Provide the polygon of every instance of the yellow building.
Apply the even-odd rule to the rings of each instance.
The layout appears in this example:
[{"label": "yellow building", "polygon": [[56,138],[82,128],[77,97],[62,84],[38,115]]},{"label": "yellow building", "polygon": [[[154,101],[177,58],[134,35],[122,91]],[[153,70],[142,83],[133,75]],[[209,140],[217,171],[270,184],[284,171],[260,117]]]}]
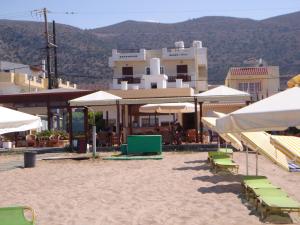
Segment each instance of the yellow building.
[{"label": "yellow building", "polygon": [[[48,89],[48,78],[42,78],[34,76],[30,77],[29,78],[27,74],[20,73],[4,72],[0,72],[0,94],[9,94],[16,93],[29,92],[33,92],[41,90]],[[67,88],[76,89],[76,84],[70,84],[70,82],[69,81],[63,82],[62,79],[59,79],[59,88]]]},{"label": "yellow building", "polygon": [[225,82],[225,85],[232,88],[247,92],[251,94],[253,100],[257,100],[265,98],[278,92],[280,88],[279,71],[279,66],[256,66],[254,67],[231,67],[228,72]]},{"label": "yellow building", "polygon": [[[48,79],[45,73],[45,60],[42,60],[42,63],[39,65],[28,65],[17,63],[5,61],[0,61],[0,94],[13,94],[27,92],[34,92],[46,89],[48,89]],[[58,79],[58,88],[77,89],[77,84],[72,84],[68,81],[63,81],[62,79]]]},{"label": "yellow building", "polygon": [[164,88],[187,87],[194,88],[196,92],[207,90],[207,49],[202,46],[202,41],[194,41],[191,47],[186,48],[181,40],[180,42],[175,42],[175,48],[165,48],[153,50],[140,49],[138,50],[112,50],[112,55],[109,59],[109,65],[113,70],[113,81],[111,85],[111,89],[135,89]]}]

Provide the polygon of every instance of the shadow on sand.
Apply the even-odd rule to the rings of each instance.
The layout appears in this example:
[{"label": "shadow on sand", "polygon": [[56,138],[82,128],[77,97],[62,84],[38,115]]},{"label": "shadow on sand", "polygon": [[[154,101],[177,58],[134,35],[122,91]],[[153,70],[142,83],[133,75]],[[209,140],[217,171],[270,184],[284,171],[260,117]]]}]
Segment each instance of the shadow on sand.
[{"label": "shadow on sand", "polygon": [[210,166],[206,164],[202,164],[204,165],[196,166],[189,166],[185,167],[173,168],[173,170],[185,171],[188,170],[194,170],[198,171],[201,170],[210,170]]},{"label": "shadow on sand", "polygon": [[198,189],[198,191],[204,194],[214,193],[218,194],[227,193],[233,193],[237,195],[240,195],[241,191],[241,185],[237,183],[232,183],[234,184],[218,185],[217,185],[209,187],[202,187]]},{"label": "shadow on sand", "polygon": [[204,176],[194,177],[193,180],[197,180],[211,183],[216,184],[222,182],[241,182],[241,175],[235,175],[230,174],[226,175],[222,175]]},{"label": "shadow on sand", "polygon": [[183,163],[189,164],[202,163],[207,163],[207,160],[192,160],[194,161],[189,161]]}]

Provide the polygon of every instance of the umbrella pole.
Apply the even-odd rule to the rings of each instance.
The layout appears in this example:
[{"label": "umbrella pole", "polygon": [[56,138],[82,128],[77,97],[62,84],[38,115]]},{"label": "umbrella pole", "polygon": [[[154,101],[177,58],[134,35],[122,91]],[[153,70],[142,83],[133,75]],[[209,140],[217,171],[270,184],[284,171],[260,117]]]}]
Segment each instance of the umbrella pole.
[{"label": "umbrella pole", "polygon": [[246,175],[249,175],[248,166],[248,146],[246,146]]},{"label": "umbrella pole", "polygon": [[258,152],[256,149],[256,176],[258,176]]}]

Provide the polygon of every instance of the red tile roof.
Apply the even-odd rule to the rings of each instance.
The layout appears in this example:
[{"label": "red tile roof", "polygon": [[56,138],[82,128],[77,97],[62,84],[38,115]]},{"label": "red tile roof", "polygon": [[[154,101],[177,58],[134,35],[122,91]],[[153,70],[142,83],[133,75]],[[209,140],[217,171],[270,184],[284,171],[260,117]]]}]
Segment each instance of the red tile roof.
[{"label": "red tile roof", "polygon": [[237,67],[235,68],[231,68],[230,71],[231,75],[268,75],[268,71],[267,67]]}]

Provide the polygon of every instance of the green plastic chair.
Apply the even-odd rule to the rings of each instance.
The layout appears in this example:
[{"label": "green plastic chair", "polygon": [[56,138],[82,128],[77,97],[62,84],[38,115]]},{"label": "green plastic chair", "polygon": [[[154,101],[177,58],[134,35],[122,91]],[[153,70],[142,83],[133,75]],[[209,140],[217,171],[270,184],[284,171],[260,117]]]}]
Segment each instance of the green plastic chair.
[{"label": "green plastic chair", "polygon": [[[13,207],[10,207],[0,208],[0,225],[34,225],[35,223],[35,216],[34,211],[32,208],[25,206],[17,206]],[[29,221],[25,218],[24,213],[25,210],[27,210],[31,211],[32,215],[32,219],[33,220]]]}]

